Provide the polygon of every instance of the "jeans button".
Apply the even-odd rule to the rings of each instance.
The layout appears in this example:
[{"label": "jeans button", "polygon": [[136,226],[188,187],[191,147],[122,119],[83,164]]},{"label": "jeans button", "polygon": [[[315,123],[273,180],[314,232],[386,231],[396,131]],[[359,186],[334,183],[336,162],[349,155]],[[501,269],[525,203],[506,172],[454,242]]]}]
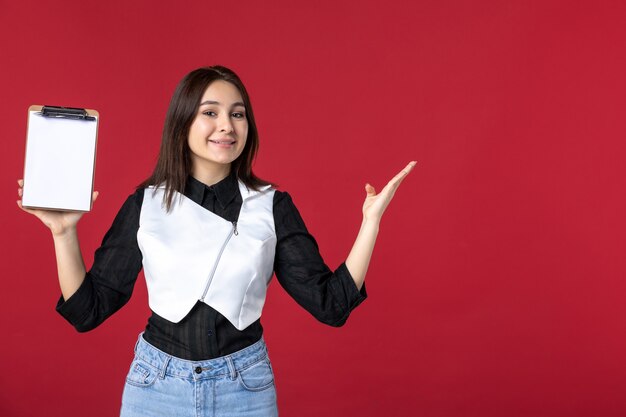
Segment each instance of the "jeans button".
[{"label": "jeans button", "polygon": [[212,330],[208,330],[207,335],[210,337],[214,335],[212,334],[214,334]]},{"label": "jeans button", "polygon": [[202,373],[202,368],[198,366],[199,367],[196,367],[194,371],[196,371],[194,372],[198,374]]}]

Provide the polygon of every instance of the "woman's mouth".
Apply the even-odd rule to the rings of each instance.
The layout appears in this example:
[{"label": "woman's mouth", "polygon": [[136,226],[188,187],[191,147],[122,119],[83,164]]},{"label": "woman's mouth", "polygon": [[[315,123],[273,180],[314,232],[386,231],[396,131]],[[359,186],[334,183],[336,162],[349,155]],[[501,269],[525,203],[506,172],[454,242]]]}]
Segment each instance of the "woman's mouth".
[{"label": "woman's mouth", "polygon": [[237,142],[235,140],[229,139],[223,139],[215,140],[209,139],[208,141],[214,144],[219,146],[228,147],[233,145]]}]

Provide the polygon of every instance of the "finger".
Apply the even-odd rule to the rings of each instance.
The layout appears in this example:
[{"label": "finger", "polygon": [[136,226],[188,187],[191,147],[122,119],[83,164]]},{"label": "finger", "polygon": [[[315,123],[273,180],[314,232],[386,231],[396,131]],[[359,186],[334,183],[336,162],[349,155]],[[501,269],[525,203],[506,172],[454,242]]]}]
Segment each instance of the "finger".
[{"label": "finger", "polygon": [[417,162],[412,160],[408,165],[391,179],[383,189],[380,193],[387,192],[391,192],[393,196],[393,194],[407,175],[412,171]]},{"label": "finger", "polygon": [[17,200],[17,204],[19,208],[26,212],[31,214],[35,214],[33,210],[29,209],[23,207],[22,202],[22,200]]},{"label": "finger", "polygon": [[411,171],[416,164],[416,162],[412,161],[403,169],[390,180],[388,184],[392,184],[397,183],[399,186],[399,184]]},{"label": "finger", "polygon": [[375,188],[370,184],[368,182],[365,186],[365,189],[368,197],[375,196],[376,194]]},{"label": "finger", "polygon": [[23,193],[23,189],[22,188],[18,188],[18,196],[19,196],[21,197]]},{"label": "finger", "polygon": [[22,187],[23,187],[23,179],[18,179],[18,181],[17,181],[19,186]]},{"label": "finger", "polygon": [[411,161],[408,165],[397,174],[392,180],[401,180],[409,174],[413,169],[417,163],[416,161]]},{"label": "finger", "polygon": [[393,178],[385,185],[385,186],[381,192],[391,192],[393,193],[397,189],[408,173],[404,173],[404,171],[402,171]]},{"label": "finger", "polygon": [[392,180],[392,181],[396,180],[401,181],[411,172],[417,163],[416,161],[411,161],[408,165],[395,176]]},{"label": "finger", "polygon": [[95,202],[99,195],[99,192],[98,191],[94,191],[92,195],[92,202]]}]

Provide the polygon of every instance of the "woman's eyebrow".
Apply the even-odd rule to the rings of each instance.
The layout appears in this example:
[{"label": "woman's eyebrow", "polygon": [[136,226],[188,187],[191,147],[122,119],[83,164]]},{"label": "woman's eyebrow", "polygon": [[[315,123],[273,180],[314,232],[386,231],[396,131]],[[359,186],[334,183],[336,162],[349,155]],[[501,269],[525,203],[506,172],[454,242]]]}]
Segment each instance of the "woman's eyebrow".
[{"label": "woman's eyebrow", "polygon": [[[201,103],[199,104],[202,105],[220,105],[221,103],[217,101],[209,100],[208,100]],[[238,106],[245,107],[244,103],[240,102],[236,102],[232,104],[232,107],[236,107]]]}]

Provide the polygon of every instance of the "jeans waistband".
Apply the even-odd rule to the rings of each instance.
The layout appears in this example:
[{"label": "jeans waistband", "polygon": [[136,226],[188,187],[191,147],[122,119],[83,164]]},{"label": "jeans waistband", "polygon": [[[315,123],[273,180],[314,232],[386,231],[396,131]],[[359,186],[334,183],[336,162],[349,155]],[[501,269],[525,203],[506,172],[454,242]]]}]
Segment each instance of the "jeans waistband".
[{"label": "jeans waistband", "polygon": [[231,379],[235,379],[238,371],[245,369],[259,361],[268,358],[267,349],[263,338],[251,345],[243,349],[228,355],[204,361],[193,361],[181,359],[168,354],[156,348],[143,339],[143,333],[141,333],[135,346],[135,357],[140,360],[158,370],[161,378],[167,375],[184,378],[195,379],[215,378],[219,377],[230,376]]}]

